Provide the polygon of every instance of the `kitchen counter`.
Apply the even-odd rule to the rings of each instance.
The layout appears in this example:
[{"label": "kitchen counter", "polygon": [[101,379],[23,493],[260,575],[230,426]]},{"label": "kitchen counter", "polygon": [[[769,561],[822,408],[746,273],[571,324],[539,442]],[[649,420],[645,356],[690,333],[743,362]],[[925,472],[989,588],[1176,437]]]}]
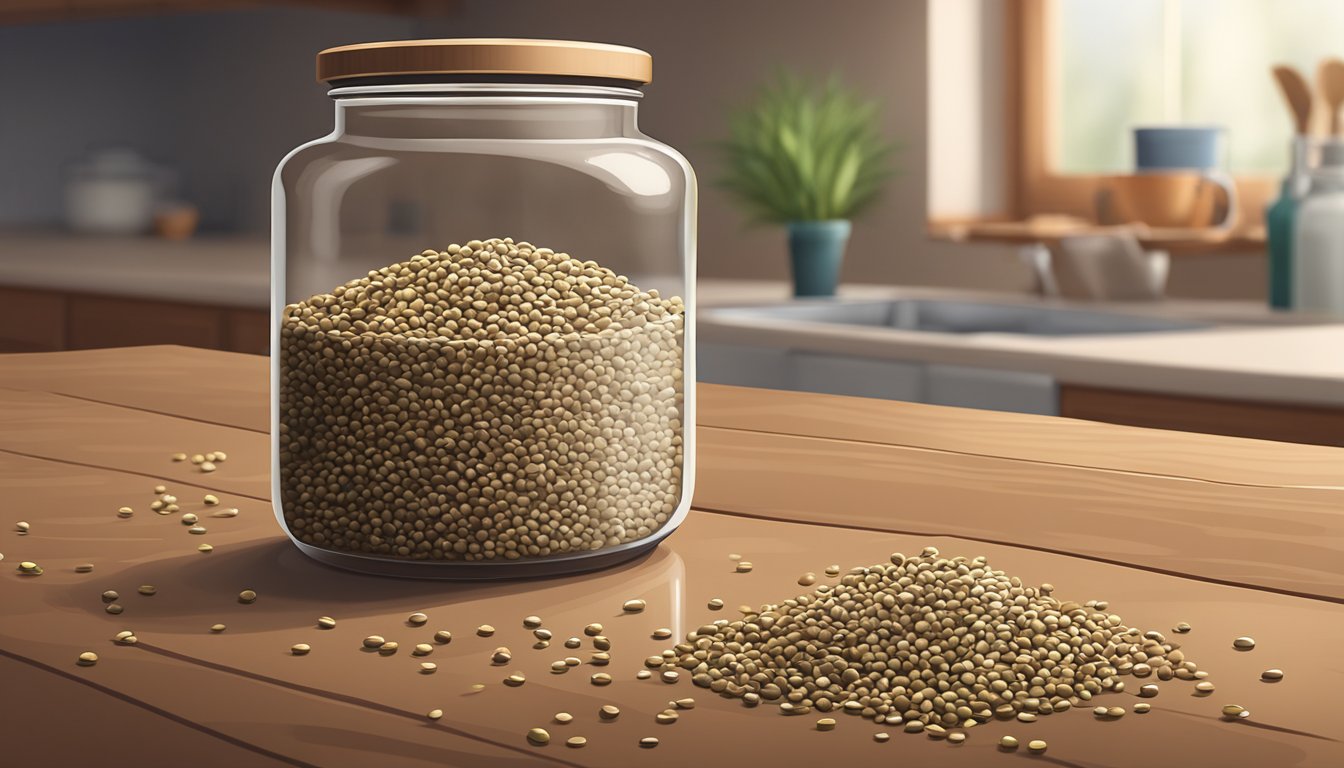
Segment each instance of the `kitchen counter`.
[{"label": "kitchen counter", "polygon": [[[500,766],[870,765],[895,761],[979,768],[1031,758],[1074,768],[1151,766],[1318,767],[1344,764],[1344,745],[1332,703],[1344,682],[1337,651],[1344,642],[1344,450],[1147,430],[1067,420],[889,402],[702,385],[695,507],[681,530],[641,560],[598,573],[532,582],[450,584],[360,577],[303,558],[280,533],[270,507],[265,358],[171,347],[0,356],[0,553],[0,709],[6,761],[18,765],[173,765],[228,766]],[[1087,710],[1066,712],[1029,724],[992,721],[970,731],[960,747],[843,715],[834,733],[818,733],[812,716],[783,718],[767,705],[753,710],[689,684],[634,679],[642,659],[668,645],[648,636],[659,625],[682,632],[749,606],[793,597],[801,572],[885,562],[890,553],[927,547],[953,555],[986,555],[993,566],[1073,600],[1104,599],[1131,625],[1165,632],[1180,620],[1194,625],[1189,635],[1172,635],[1218,686],[1215,695],[1195,698],[1191,683],[1165,682],[1151,714],[1098,723]],[[610,688],[589,686],[587,667],[552,676],[548,664],[566,650],[533,651],[520,618],[535,612],[562,637],[600,620],[613,641]],[[453,631],[453,643],[435,648],[436,675],[420,675],[407,651],[388,658],[358,651],[362,637],[377,632],[408,647],[439,628]],[[154,484],[165,483],[210,530],[204,537],[146,509]],[[213,475],[168,460],[172,453],[217,451],[230,455]],[[1002,754],[994,746],[1004,734],[1048,740],[1048,755]],[[675,725],[655,725],[652,714],[685,695],[698,701]],[[213,519],[197,500],[210,491],[240,515]],[[523,735],[538,724],[549,726],[555,740],[546,748],[528,747]],[[492,668],[488,655],[498,644],[515,647],[515,664]],[[1223,721],[1219,709],[1234,702],[1253,711],[1248,720]],[[108,615],[98,595],[119,590],[124,614]],[[37,560],[47,571],[38,578],[14,573],[18,560]],[[608,702],[621,706],[619,720],[599,723],[595,710]],[[636,596],[649,602],[644,614],[623,615],[621,603]],[[1230,641],[1241,634],[1257,638],[1254,652],[1235,653]],[[1260,683],[1257,674],[1268,666],[1285,669],[1282,683]],[[111,637],[124,627],[136,630],[138,645],[116,645]],[[735,574],[730,552],[755,563],[751,574]],[[529,675],[521,689],[499,684],[514,669]],[[1094,700],[1129,707],[1132,690]],[[424,629],[406,626],[412,610],[430,615]],[[559,739],[586,735],[586,749],[565,749]],[[74,664],[86,649],[100,654],[94,668]],[[500,629],[493,639],[472,634],[480,622]],[[576,714],[569,726],[549,722],[560,709]],[[296,641],[313,645],[309,656],[288,655]],[[257,590],[255,605],[236,602],[241,589]],[[320,614],[338,619],[332,631],[314,627]],[[638,737],[660,737],[654,750],[637,749]],[[704,607],[713,596],[730,606],[719,614]],[[142,583],[159,587],[153,598],[135,594]],[[26,537],[13,532],[20,519],[33,524]],[[437,723],[423,717],[433,707],[446,713]],[[137,510],[130,520],[115,515],[124,504]]]},{"label": "kitchen counter", "polygon": [[1212,323],[1213,328],[1158,333],[1049,337],[996,333],[956,334],[725,316],[713,308],[788,301],[786,293],[767,284],[748,284],[735,290],[728,286],[702,287],[706,308],[697,318],[700,342],[787,348],[836,355],[972,366],[1049,375],[1061,383],[1209,397],[1302,404],[1344,405],[1344,321],[1274,312],[1254,302],[1173,300],[1149,303],[1081,303],[951,289],[857,286],[841,291],[841,299],[854,301],[918,298],[1052,305]]}]

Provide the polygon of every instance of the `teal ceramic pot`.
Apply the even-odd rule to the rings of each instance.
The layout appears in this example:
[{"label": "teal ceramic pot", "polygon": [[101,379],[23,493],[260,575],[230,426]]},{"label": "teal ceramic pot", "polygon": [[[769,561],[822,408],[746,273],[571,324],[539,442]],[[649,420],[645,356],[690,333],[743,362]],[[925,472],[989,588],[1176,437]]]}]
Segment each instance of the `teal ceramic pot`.
[{"label": "teal ceramic pot", "polygon": [[798,221],[788,223],[788,237],[795,297],[835,295],[841,265],[851,230],[851,222],[847,220],[826,220],[822,221]]}]

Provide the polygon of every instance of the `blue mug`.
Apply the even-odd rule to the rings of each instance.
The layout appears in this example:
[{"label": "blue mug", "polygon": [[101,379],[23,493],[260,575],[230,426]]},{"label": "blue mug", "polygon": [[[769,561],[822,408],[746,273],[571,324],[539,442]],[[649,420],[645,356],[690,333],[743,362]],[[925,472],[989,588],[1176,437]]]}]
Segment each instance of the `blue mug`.
[{"label": "blue mug", "polygon": [[1198,171],[1211,183],[1221,188],[1226,198],[1223,216],[1214,228],[1225,229],[1237,224],[1238,214],[1235,186],[1230,177],[1220,170],[1223,164],[1225,130],[1217,126],[1158,126],[1133,128],[1136,172],[1140,174]]}]

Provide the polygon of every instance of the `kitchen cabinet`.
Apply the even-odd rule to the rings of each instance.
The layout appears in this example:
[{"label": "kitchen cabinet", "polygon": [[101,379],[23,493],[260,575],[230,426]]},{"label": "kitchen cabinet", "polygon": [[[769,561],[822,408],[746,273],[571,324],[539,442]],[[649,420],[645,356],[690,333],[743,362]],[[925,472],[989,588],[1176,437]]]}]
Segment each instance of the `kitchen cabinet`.
[{"label": "kitchen cabinet", "polygon": [[[648,556],[610,570],[546,580],[453,584],[372,578],[335,570],[303,557],[281,533],[270,505],[267,363],[263,357],[164,346],[0,357],[0,478],[0,509],[21,510],[33,532],[3,539],[9,576],[0,580],[0,689],[24,693],[0,698],[6,760],[16,765],[90,764],[99,740],[68,738],[72,717],[118,735],[116,759],[138,765],[175,764],[184,753],[200,766],[367,766],[373,753],[380,768],[442,765],[684,766],[701,764],[878,765],[893,761],[967,768],[1014,760],[994,746],[1003,734],[1049,741],[1048,763],[1109,768],[1190,764],[1246,768],[1344,765],[1335,711],[1302,703],[1329,701],[1344,684],[1344,672],[1335,661],[1344,632],[1339,510],[1344,507],[1344,449],[1245,440],[895,402],[704,385],[700,390],[696,501],[683,527]],[[892,551],[917,552],[930,545],[947,557],[978,556],[1033,585],[1050,581],[1059,600],[1107,599],[1130,626],[1162,631],[1182,620],[1196,627],[1179,642],[1218,687],[1216,696],[1190,696],[1190,681],[1165,681],[1152,713],[1105,724],[1084,711],[1051,715],[1029,725],[990,721],[957,746],[846,716],[831,734],[815,731],[816,716],[781,718],[766,704],[753,709],[691,685],[634,679],[643,658],[671,645],[649,638],[654,627],[669,626],[676,637],[728,614],[705,608],[708,599],[755,606],[795,597],[801,572],[888,562]],[[564,637],[600,620],[614,643],[610,687],[593,688],[586,667],[551,675],[550,662],[568,651],[534,652],[520,618],[535,613]],[[210,532],[201,538],[142,507],[152,483],[165,483],[185,500],[213,492],[241,513],[232,519],[203,517]],[[457,637],[432,651],[439,670],[426,678],[405,650],[442,627]],[[226,450],[230,459],[210,476],[168,456],[179,450]],[[652,722],[668,699],[693,696],[697,704],[672,726]],[[359,651],[362,638],[378,631],[404,648],[391,658]],[[119,588],[126,613],[110,620],[98,595]],[[1236,701],[1254,711],[1249,721],[1224,722],[1219,708]],[[524,734],[534,725],[551,728],[549,747],[529,747]],[[490,648],[513,645],[513,666],[491,667]],[[11,563],[31,559],[47,568],[41,577],[18,576]],[[137,630],[137,645],[114,645],[109,636],[125,626]],[[599,723],[595,709],[610,702],[623,709],[620,719]],[[1269,686],[1257,678],[1269,666],[1285,667],[1285,681]],[[1257,638],[1258,650],[1242,654],[1229,647],[1240,634]],[[622,601],[638,596],[649,603],[641,614],[622,613]],[[557,734],[587,736],[586,749],[566,749]],[[753,561],[752,573],[734,573],[729,552]],[[75,665],[78,653],[93,649],[101,658],[93,668]],[[499,628],[495,638],[476,638],[471,629],[485,621]],[[1092,704],[1130,704],[1128,693],[1100,695]],[[411,611],[428,613],[430,626],[406,627]],[[528,676],[522,689],[500,684],[514,670]],[[1180,546],[1154,546],[1153,531],[1165,531]],[[336,616],[336,629],[318,630],[314,616]],[[549,724],[561,709],[576,714],[569,726]],[[244,587],[259,592],[255,605],[236,602]],[[308,657],[286,652],[295,641],[313,645]],[[658,735],[657,749],[639,750],[639,737]],[[121,520],[113,510],[130,502],[139,513]],[[153,598],[133,593],[140,583],[159,586]],[[72,571],[82,561],[96,564],[90,575]],[[878,729],[892,733],[887,745],[870,737]]]},{"label": "kitchen cabinet", "polygon": [[1060,388],[1060,415],[1116,424],[1320,445],[1344,446],[1344,408],[1184,396],[1085,386],[1065,385]]},{"label": "kitchen cabinet", "polygon": [[265,355],[269,344],[269,314],[266,310],[104,295],[25,288],[0,287],[0,352],[37,352],[112,347],[169,344]]},{"label": "kitchen cabinet", "polygon": [[823,353],[771,347],[701,342],[698,346],[697,378],[704,382],[826,394],[841,395],[1045,415],[1058,414],[1057,387],[1049,375],[966,366],[958,366]]}]

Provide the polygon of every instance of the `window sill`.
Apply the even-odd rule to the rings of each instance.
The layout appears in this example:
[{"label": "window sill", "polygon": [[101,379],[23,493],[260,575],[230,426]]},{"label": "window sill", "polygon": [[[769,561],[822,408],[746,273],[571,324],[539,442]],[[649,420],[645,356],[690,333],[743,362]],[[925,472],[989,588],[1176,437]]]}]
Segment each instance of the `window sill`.
[{"label": "window sill", "polygon": [[1168,251],[1172,256],[1263,253],[1265,249],[1265,229],[1262,225],[1226,230],[1207,228],[1152,228],[1141,225],[1104,226],[1067,216],[1039,216],[1024,220],[980,219],[932,219],[927,222],[926,230],[931,239],[951,242],[1056,245],[1060,239],[1071,236],[1131,232],[1145,249]]}]

